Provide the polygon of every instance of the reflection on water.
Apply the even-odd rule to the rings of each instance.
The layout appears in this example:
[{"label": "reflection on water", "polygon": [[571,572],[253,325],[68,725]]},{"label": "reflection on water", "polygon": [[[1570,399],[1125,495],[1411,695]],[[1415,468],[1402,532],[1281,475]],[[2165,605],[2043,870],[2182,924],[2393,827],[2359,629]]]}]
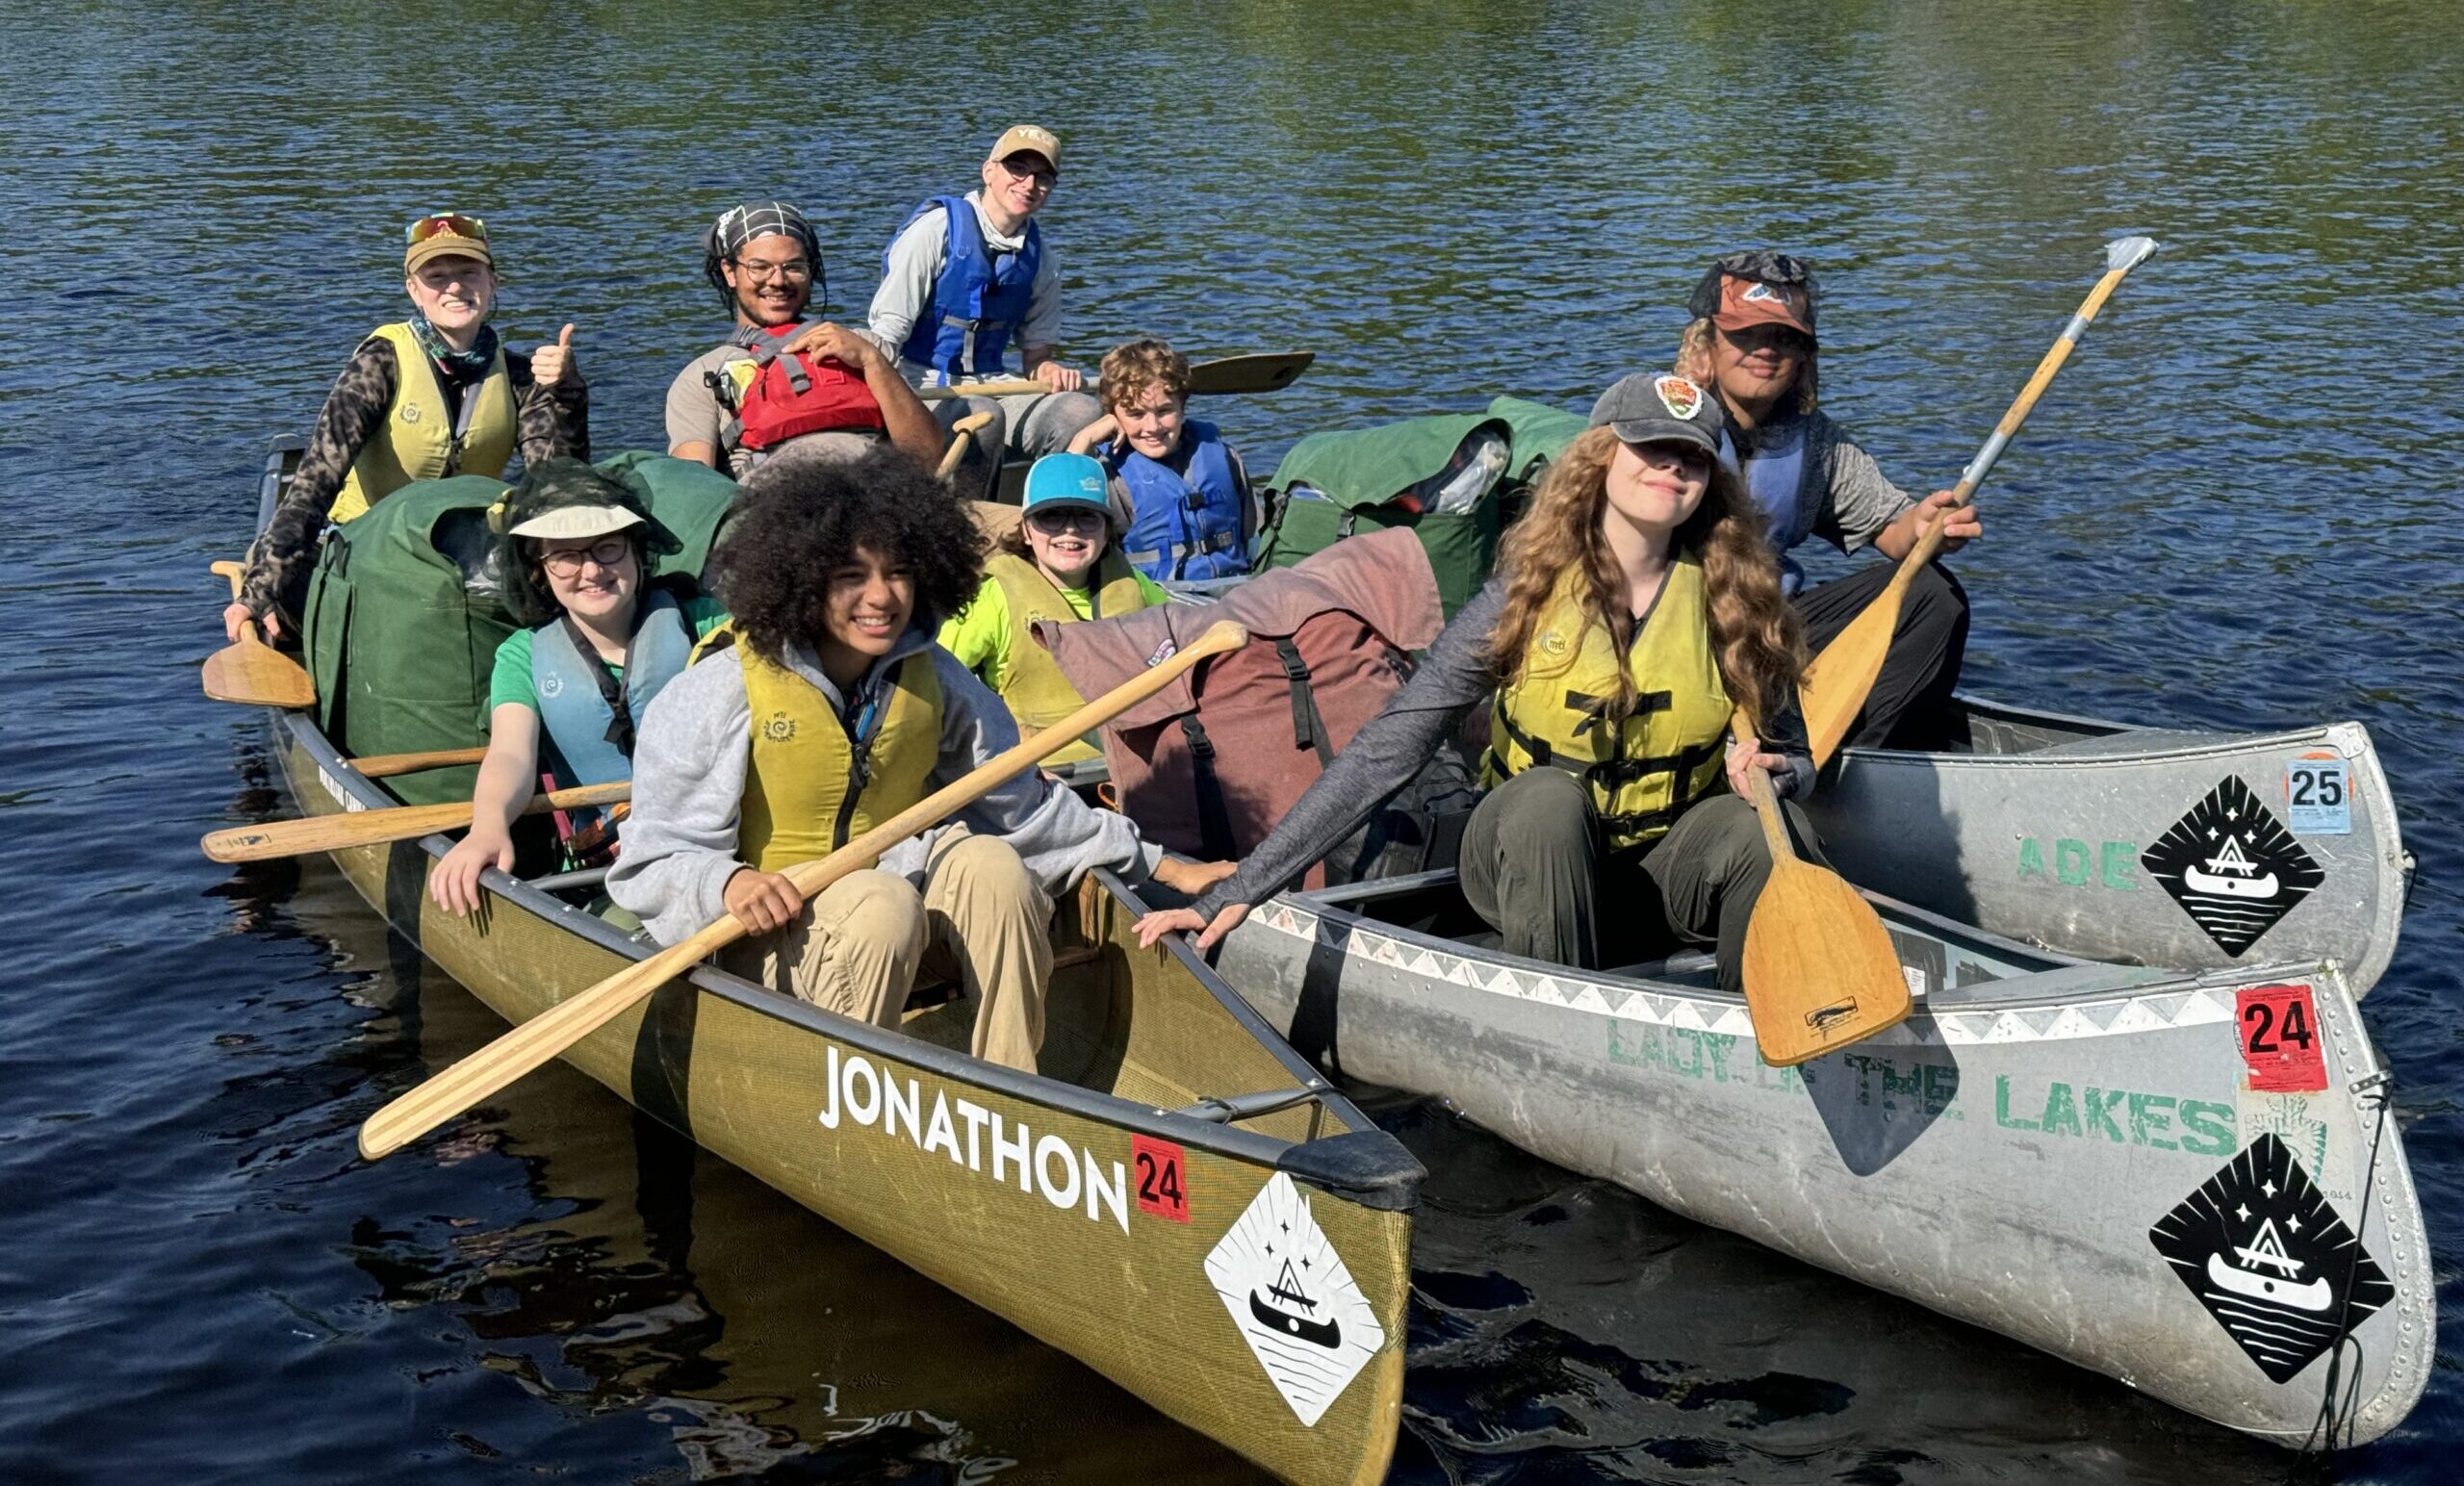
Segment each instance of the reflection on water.
[{"label": "reflection on water", "polygon": [[[442,205],[489,216],[511,278],[499,320],[517,346],[575,320],[602,450],[654,444],[666,381],[725,327],[698,280],[698,229],[737,195],[785,194],[816,213],[839,313],[869,296],[880,243],[918,197],[967,180],[974,150],[1019,114],[1058,127],[1069,156],[1048,220],[1068,288],[1070,355],[1151,329],[1201,355],[1309,346],[1321,360],[1295,388],[1209,409],[1260,469],[1304,431],[1522,395],[1570,402],[1671,352],[1685,290],[1713,251],[1767,241],[1811,254],[1826,278],[1824,396],[1905,485],[1949,484],[2125,230],[2159,238],[1985,492],[1988,537],[1958,559],[1977,606],[1971,685],[2073,712],[2218,728],[2355,716],[2374,730],[2424,869],[2401,950],[2370,1002],[2446,1277],[2464,1223],[2451,1025],[2459,914],[2456,447],[2464,423],[2442,349],[2464,330],[2464,13],[2451,7],[2004,4],[1245,4],[1184,8],[742,6],[692,16],[624,4],[469,13],[426,0],[373,11],[311,0],[221,10],[71,3],[6,12],[0,401],[0,586],[22,602],[0,665],[0,822],[14,891],[0,896],[0,1181],[14,1218],[0,1243],[0,1479],[423,1482],[546,1472],[588,1481],[1244,1478],[1243,1468],[1091,1376],[654,1127],[558,1065],[430,1141],[372,1167],[351,1155],[355,1122],[498,1024],[401,948],[323,864],[211,867],[188,844],[206,828],[284,808],[253,719],[197,697],[217,598],[203,566],[239,549],[262,441],[301,428],[357,332],[398,314],[395,223]],[[2072,1369],[1529,1162],[1424,1103],[1382,1110],[1435,1174],[1420,1234],[1400,1480],[2272,1480],[2285,1458]],[[2451,1367],[2399,1435],[2337,1463],[2347,1480],[2438,1481],[2464,1405]]]}]

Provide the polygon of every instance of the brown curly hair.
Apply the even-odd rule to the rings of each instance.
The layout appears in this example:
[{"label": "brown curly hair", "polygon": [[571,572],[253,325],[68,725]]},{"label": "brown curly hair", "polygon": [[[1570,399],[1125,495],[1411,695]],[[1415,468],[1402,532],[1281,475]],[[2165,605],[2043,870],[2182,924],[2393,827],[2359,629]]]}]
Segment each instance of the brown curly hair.
[{"label": "brown curly hair", "polygon": [[1172,399],[1186,401],[1191,390],[1191,371],[1187,357],[1160,339],[1141,336],[1115,348],[1104,356],[1099,369],[1101,398],[1107,411],[1141,401],[1149,390],[1160,386]]},{"label": "brown curly hair", "polygon": [[[1672,549],[1697,553],[1704,568],[1707,626],[1719,670],[1732,697],[1758,720],[1780,709],[1794,710],[1807,658],[1801,621],[1781,591],[1777,562],[1766,542],[1762,519],[1734,474],[1715,460],[1702,503],[1672,534]],[[1508,682],[1519,675],[1535,627],[1563,572],[1578,567],[1588,576],[1579,603],[1589,620],[1606,628],[1622,653],[1632,639],[1633,619],[1625,602],[1623,574],[1601,529],[1608,466],[1619,442],[1613,429],[1602,426],[1579,435],[1549,469],[1528,508],[1505,535],[1498,567],[1509,576],[1504,602],[1489,641],[1491,663]],[[1632,677],[1622,673],[1606,715],[1618,722],[1630,715],[1639,698]]]},{"label": "brown curly hair", "polygon": [[862,548],[914,576],[914,624],[929,630],[964,606],[982,584],[985,542],[974,522],[932,473],[895,448],[884,446],[854,460],[772,461],[751,475],[713,556],[717,593],[753,653],[780,664],[792,645],[814,649],[826,634],[828,576]]},{"label": "brown curly hair", "polygon": [[[1674,368],[1677,373],[1715,391],[1717,385],[1711,359],[1711,346],[1715,328],[1710,319],[1699,319],[1689,322],[1681,332]],[[1797,411],[1801,416],[1814,412],[1818,405],[1818,344],[1808,336],[1805,364],[1795,382]]]}]

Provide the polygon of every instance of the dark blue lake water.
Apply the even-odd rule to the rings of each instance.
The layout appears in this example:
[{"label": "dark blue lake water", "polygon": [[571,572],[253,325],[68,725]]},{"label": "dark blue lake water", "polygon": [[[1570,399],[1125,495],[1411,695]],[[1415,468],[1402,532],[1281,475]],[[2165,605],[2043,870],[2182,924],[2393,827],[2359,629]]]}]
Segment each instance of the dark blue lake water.
[{"label": "dark blue lake water", "polygon": [[[2397,1435],[2331,1463],[2340,1480],[2442,1482],[2464,1423],[2456,958],[2464,918],[2457,678],[2464,308],[2464,17],[2451,7],[2067,4],[1232,4],[1186,8],[326,4],[215,8],[0,2],[0,585],[22,605],[0,661],[0,1480],[1239,1480],[1244,1469],[1095,1378],[651,1125],[558,1065],[433,1140],[375,1166],[353,1158],[353,1127],[384,1098],[500,1030],[494,1015],[406,953],[322,862],[230,871],[196,855],[202,830],[285,809],[255,715],[202,699],[195,666],[219,641],[209,561],[242,549],[264,441],[304,427],[359,333],[398,315],[399,223],[440,206],[487,216],[510,278],[498,323],[522,346],[577,322],[601,452],[656,444],[666,381],[726,323],[698,280],[698,232],[740,195],[798,199],[823,226],[834,306],[861,307],[889,230],[921,194],[963,186],[998,128],[1031,115],[1064,134],[1068,172],[1044,219],[1068,282],[1067,347],[1088,359],[1129,331],[1161,331],[1198,355],[1308,346],[1321,360],[1296,387],[1218,412],[1258,468],[1305,431],[1523,395],[1570,402],[1671,355],[1686,289],[1712,253],[1765,243],[1810,254],[1825,275],[1824,398],[1905,486],[1948,485],[2126,231],[2166,244],[2126,285],[1986,491],[1988,533],[1958,564],[1976,604],[1970,687],[2074,713],[2232,729],[2356,717],[2382,750],[2423,874],[2393,967],[2367,1002],[2439,1258],[2443,1348],[2427,1397]],[[1387,1113],[1429,1166],[1399,1480],[1507,1481],[2273,1480],[2292,1459],[2073,1369],[1535,1163],[1424,1104]],[[1619,1383],[1635,1358],[1696,1386],[1645,1394]]]}]

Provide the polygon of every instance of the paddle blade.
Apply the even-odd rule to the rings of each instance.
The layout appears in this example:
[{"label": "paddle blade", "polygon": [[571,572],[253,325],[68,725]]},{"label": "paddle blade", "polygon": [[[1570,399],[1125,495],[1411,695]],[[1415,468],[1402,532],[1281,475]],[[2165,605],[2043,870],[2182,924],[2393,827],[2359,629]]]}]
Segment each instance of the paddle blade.
[{"label": "paddle blade", "polygon": [[2106,244],[2106,268],[2108,272],[2125,271],[2141,263],[2157,250],[2158,243],[2151,238],[2134,235],[2115,240]]},{"label": "paddle blade", "polygon": [[1191,367],[1191,392],[1194,395],[1259,393],[1278,390],[1297,379],[1314,362],[1314,351],[1255,353],[1220,358]]},{"label": "paddle blade", "polygon": [[298,709],[315,705],[314,686],[308,675],[295,661],[250,636],[210,654],[202,668],[203,690],[216,701]]},{"label": "paddle blade", "polygon": [[1777,861],[1749,924],[1742,963],[1746,1000],[1762,1060],[1775,1066],[1793,1065],[1895,1025],[1910,1014],[1912,1003],[1897,956],[1876,911],[1837,874],[1807,862]]},{"label": "paddle blade", "polygon": [[1815,768],[1822,769],[1835,755],[1864,705],[1878,678],[1898,624],[1906,583],[1895,577],[1810,664],[1799,697]]}]

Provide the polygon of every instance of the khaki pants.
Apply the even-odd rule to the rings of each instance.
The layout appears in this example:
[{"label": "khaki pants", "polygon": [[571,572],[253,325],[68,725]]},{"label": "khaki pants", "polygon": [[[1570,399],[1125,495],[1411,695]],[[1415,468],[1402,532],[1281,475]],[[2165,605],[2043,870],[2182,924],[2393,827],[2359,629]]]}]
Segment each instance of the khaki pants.
[{"label": "khaki pants", "polygon": [[955,826],[934,843],[921,894],[902,877],[871,869],[855,872],[825,888],[794,924],[723,951],[724,967],[771,988],[851,1017],[896,1030],[920,967],[951,975],[974,1012],[971,1050],[975,1056],[1023,1072],[1036,1072],[1053,961],[1048,933],[1054,905],[1013,848],[998,837],[974,835]]}]

